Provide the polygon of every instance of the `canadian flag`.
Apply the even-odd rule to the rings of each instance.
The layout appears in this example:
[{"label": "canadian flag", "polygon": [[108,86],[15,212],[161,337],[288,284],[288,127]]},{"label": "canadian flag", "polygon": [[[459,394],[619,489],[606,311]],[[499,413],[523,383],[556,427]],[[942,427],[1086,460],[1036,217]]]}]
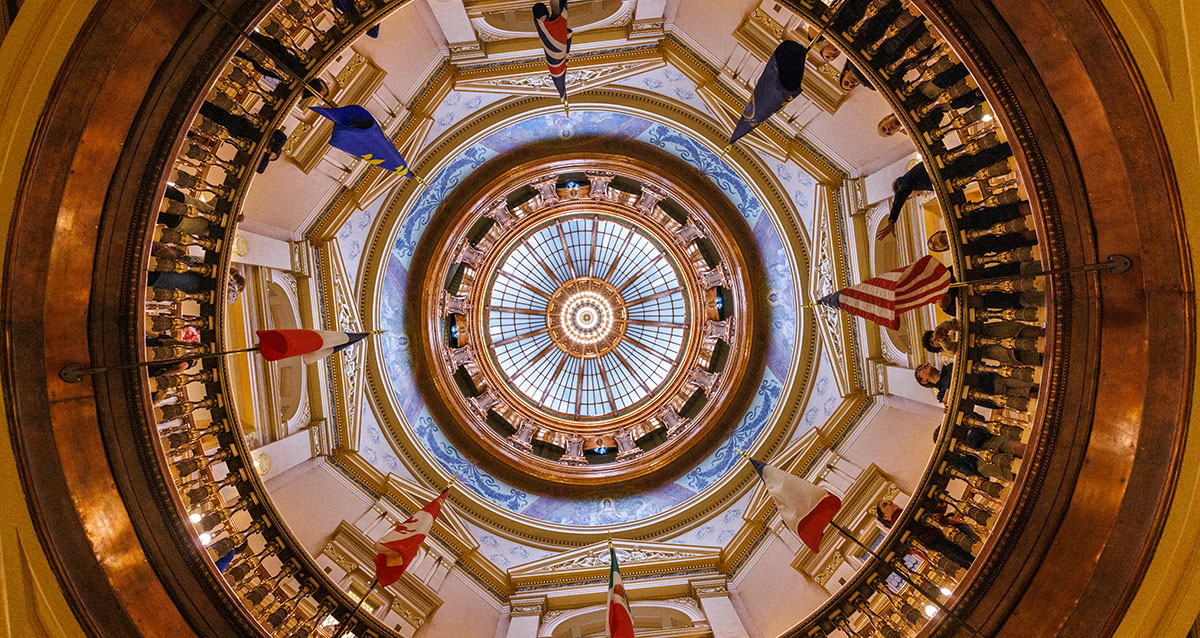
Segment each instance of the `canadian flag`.
[{"label": "canadian flag", "polygon": [[432,527],[449,492],[448,488],[438,496],[378,540],[373,547],[377,553],[374,559],[376,567],[376,578],[380,586],[385,587],[393,583],[401,577]]},{"label": "canadian flag", "polygon": [[610,544],[610,579],[608,595],[608,610],[606,624],[607,638],[634,638],[633,621],[625,589],[622,582],[615,550]]}]

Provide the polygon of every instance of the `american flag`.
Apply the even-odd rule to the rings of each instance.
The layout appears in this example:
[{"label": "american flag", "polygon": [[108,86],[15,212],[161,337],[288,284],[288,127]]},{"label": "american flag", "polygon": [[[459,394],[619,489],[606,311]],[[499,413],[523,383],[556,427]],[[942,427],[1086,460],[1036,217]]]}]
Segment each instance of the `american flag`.
[{"label": "american flag", "polygon": [[567,27],[566,0],[551,0],[549,7],[540,2],[535,5],[533,11],[536,28],[543,46],[551,78],[561,98],[566,99],[566,83],[565,76],[572,35],[571,30]]},{"label": "american flag", "polygon": [[937,301],[947,292],[951,279],[951,272],[936,259],[927,255],[914,263],[869,279],[857,285],[837,291],[818,300],[822,304],[859,316],[891,329],[899,329],[899,316],[909,310]]}]

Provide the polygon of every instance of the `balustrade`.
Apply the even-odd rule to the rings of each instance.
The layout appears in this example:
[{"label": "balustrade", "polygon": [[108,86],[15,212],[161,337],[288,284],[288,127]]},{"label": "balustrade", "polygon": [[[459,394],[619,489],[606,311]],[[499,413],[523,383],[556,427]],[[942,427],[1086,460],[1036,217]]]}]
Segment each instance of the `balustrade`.
[{"label": "balustrade", "polygon": [[[241,196],[270,141],[272,130],[307,90],[305,80],[314,75],[320,62],[371,25],[368,19],[399,3],[357,0],[351,16],[324,0],[286,0],[265,17],[220,74],[194,120],[177,155],[160,205],[154,244],[145,282],[149,400],[158,408],[160,445],[180,498],[185,524],[193,531],[198,549],[202,549],[257,621],[264,635],[297,637],[332,636],[348,618],[355,602],[330,583],[270,513],[234,416],[227,413],[223,368],[215,358],[199,358],[219,351],[218,336],[230,278],[228,249]],[[379,623],[357,619],[351,623],[360,638],[387,635]]]},{"label": "balustrade", "polygon": [[[350,12],[337,11],[326,1],[285,0],[266,16],[214,83],[179,152],[161,205],[155,250],[147,265],[147,360],[151,404],[158,406],[160,445],[197,544],[258,621],[265,636],[330,636],[347,622],[359,638],[383,635],[386,631],[362,612],[350,619],[353,601],[326,579],[270,513],[236,422],[225,410],[223,370],[217,358],[174,361],[219,352],[218,335],[228,283],[228,251],[239,202],[279,120],[302,95],[319,64],[386,7],[382,2],[359,0]],[[931,618],[924,611],[929,604],[953,606],[954,592],[969,576],[980,548],[985,546],[1026,461],[1012,451],[1031,435],[1042,374],[1040,362],[1044,311],[1042,286],[1031,278],[973,284],[961,292],[962,336],[949,412],[937,456],[915,497],[877,552],[888,560],[871,560],[837,596],[788,635],[911,636],[925,629]],[[856,60],[897,108],[897,114],[921,150],[944,212],[960,278],[1016,264],[1027,273],[1041,269],[1036,239],[1002,250],[995,249],[997,237],[1032,237],[1034,226],[1008,142],[973,79],[932,27],[899,0],[848,1],[827,35]],[[801,15],[820,25],[829,8],[812,0],[793,0]],[[588,198],[609,197],[608,176],[589,175]],[[501,227],[522,211],[497,207],[494,217]],[[671,432],[682,420],[669,409],[661,417]],[[688,224],[677,233],[684,242],[698,232]],[[650,193],[629,203],[653,209]],[[990,417],[977,414],[972,406],[993,406]],[[530,431],[523,423],[518,438],[527,443]],[[542,197],[558,197],[550,182]],[[701,388],[709,383],[703,371],[696,377]],[[575,441],[567,456],[581,452]],[[902,572],[909,582],[888,577]]]}]

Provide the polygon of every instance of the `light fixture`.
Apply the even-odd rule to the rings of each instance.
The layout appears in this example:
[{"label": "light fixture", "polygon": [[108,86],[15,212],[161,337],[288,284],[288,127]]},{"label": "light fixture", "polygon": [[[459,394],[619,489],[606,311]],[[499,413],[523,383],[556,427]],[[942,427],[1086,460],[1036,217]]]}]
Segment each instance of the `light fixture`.
[{"label": "light fixture", "polygon": [[193,514],[190,514],[189,518],[192,523],[199,523],[202,518],[201,514],[195,513],[191,513]]},{"label": "light fixture", "polygon": [[952,594],[952,590],[949,589],[949,588],[943,587],[940,590],[941,594],[945,596],[948,596]]},{"label": "light fixture", "polygon": [[993,120],[993,116],[990,114],[985,113],[982,117],[981,120],[983,122],[990,122]]},{"label": "light fixture", "polygon": [[593,291],[584,290],[574,293],[565,300],[561,314],[560,324],[569,338],[582,345],[591,345],[608,337],[614,322],[614,310],[609,300]]},{"label": "light fixture", "polygon": [[210,534],[206,533],[202,533],[199,537],[200,542],[207,547],[212,542],[212,538]]},{"label": "light fixture", "polygon": [[931,604],[927,604],[924,609],[925,615],[930,618],[932,618],[938,613],[938,609],[935,605]]}]

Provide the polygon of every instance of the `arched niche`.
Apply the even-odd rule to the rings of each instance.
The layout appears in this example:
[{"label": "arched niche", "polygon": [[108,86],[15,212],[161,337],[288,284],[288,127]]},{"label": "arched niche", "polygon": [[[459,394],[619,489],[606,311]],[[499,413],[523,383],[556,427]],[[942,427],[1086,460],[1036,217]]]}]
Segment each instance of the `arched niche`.
[{"label": "arched niche", "polygon": [[[646,630],[695,627],[697,623],[707,623],[706,619],[698,604],[691,598],[660,601],[632,602],[631,609],[636,630]],[[604,636],[607,605],[597,605],[569,611],[551,617],[554,612],[549,612],[547,616],[552,618],[544,623],[538,634],[538,638],[588,638]]]},{"label": "arched niche", "polygon": [[[279,438],[285,437],[305,425],[303,415],[306,411],[302,409],[308,399],[306,385],[306,366],[300,358],[289,358],[277,362],[276,366],[278,382],[276,386],[278,392]],[[271,329],[295,329],[300,327],[299,304],[294,287],[294,280],[288,286],[287,276],[281,276],[273,272],[266,286],[266,307]]]}]

